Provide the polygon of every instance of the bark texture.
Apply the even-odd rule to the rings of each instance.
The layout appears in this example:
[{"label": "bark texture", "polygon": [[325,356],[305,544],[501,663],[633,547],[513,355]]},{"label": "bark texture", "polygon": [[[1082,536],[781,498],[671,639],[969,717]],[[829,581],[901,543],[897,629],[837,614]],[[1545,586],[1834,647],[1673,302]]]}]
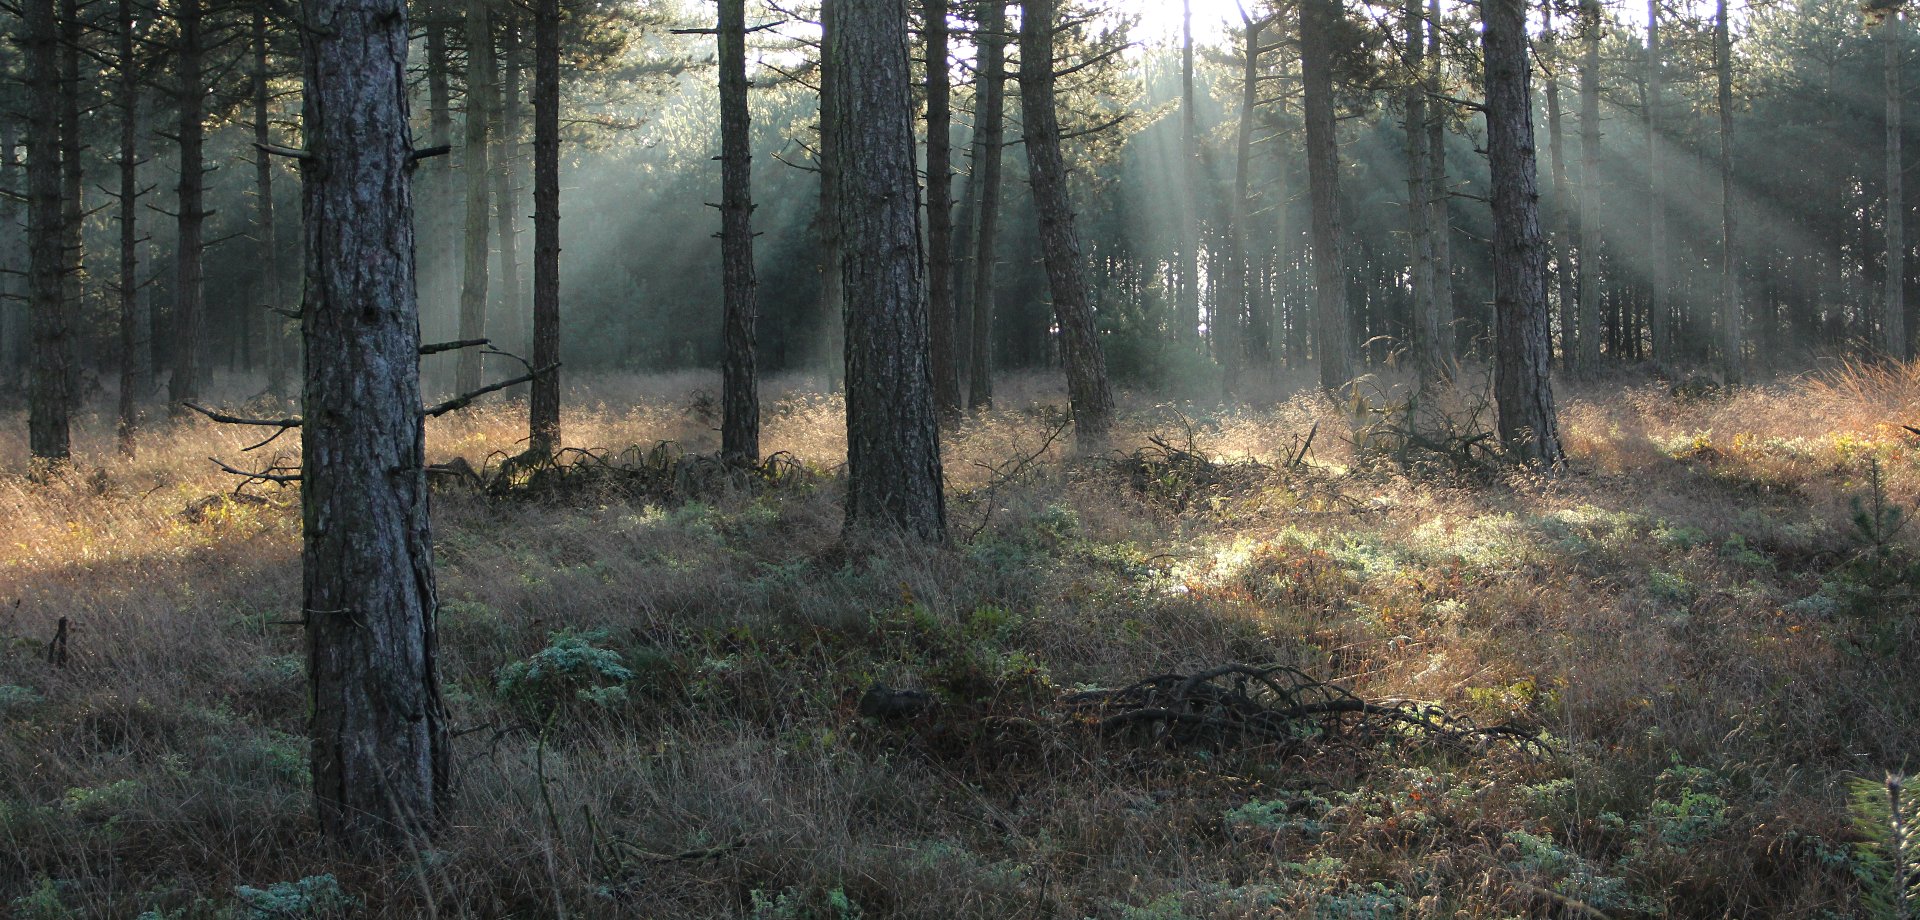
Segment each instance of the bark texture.
[{"label": "bark texture", "polygon": [[531,383],[530,406],[530,452],[550,456],[559,446],[561,435],[560,415],[559,256],[559,37],[560,15],[558,0],[535,0],[534,165],[534,284],[532,364],[544,372]]},{"label": "bark texture", "polygon": [[841,70],[829,87],[835,98],[834,119],[825,124],[838,174],[835,214],[840,228],[845,298],[845,343],[848,456],[847,528],[895,530],[929,542],[945,541],[946,525],[938,427],[934,405],[926,295],[923,287],[906,0],[828,0],[824,14],[825,42]]},{"label": "bark texture", "polygon": [[179,84],[177,138],[179,149],[179,177],[177,193],[176,265],[173,356],[173,374],[169,383],[169,397],[177,413],[184,402],[198,400],[206,372],[206,327],[203,268],[203,233],[207,213],[204,206],[204,126],[207,89],[202,68],[205,40],[202,31],[203,10],[200,0],[180,0],[175,12],[178,33],[175,66]]},{"label": "bark texture", "polygon": [[1308,166],[1315,310],[1314,333],[1322,389],[1332,393],[1344,389],[1353,379],[1351,319],[1348,308],[1338,184],[1339,160],[1332,85],[1332,35],[1342,11],[1337,0],[1302,0],[1300,34],[1304,115]]},{"label": "bark texture", "polygon": [[1057,11],[1056,0],[1025,0],[1019,41],[1021,57],[1020,79],[1026,151],[1041,246],[1059,330],[1079,451],[1092,452],[1104,446],[1112,420],[1113,400],[1085,276],[1084,256],[1070,201],[1056,109],[1053,39]]},{"label": "bark texture", "polygon": [[974,161],[978,199],[972,291],[971,328],[972,341],[968,404],[974,412],[991,408],[993,399],[993,321],[995,310],[998,235],[1003,181],[1007,28],[1006,0],[979,0],[979,68]]},{"label": "bark texture", "polygon": [[749,86],[745,71],[745,0],[719,0],[718,37],[722,182],[721,227],[723,314],[722,457],[732,461],[754,463],[759,461],[759,410],[756,375],[757,278],[755,273],[752,222]]},{"label": "bark texture", "polygon": [[53,0],[27,0],[22,11],[28,93],[27,163],[29,264],[28,271],[29,327],[33,362],[29,377],[29,448],[34,460],[61,464],[69,459],[70,363],[71,346],[67,305],[61,288],[65,265],[59,140],[60,108],[57,56],[59,37]]},{"label": "bark texture", "polygon": [[1552,465],[1562,460],[1549,374],[1551,342],[1547,292],[1546,253],[1538,215],[1537,169],[1530,99],[1524,0],[1484,0],[1482,37],[1494,231],[1493,248],[1496,326],[1495,396],[1500,439],[1531,462]]},{"label": "bark texture", "polygon": [[435,598],[418,374],[419,330],[415,287],[411,149],[406,88],[407,16],[401,0],[318,0],[307,11],[330,28],[304,31],[304,144],[314,157],[302,163],[306,290],[302,321],[306,353],[303,444],[304,615],[307,623],[313,786],[322,832],[353,849],[416,846],[440,824],[448,789],[449,747],[435,661]]}]

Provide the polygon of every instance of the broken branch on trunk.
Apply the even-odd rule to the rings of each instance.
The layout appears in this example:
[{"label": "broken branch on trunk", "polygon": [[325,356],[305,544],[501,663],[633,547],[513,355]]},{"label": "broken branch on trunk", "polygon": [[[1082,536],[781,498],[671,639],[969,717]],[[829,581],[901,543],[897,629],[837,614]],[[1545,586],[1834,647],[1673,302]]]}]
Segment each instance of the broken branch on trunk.
[{"label": "broken branch on trunk", "polygon": [[467,407],[478,397],[532,381],[557,369],[560,365],[556,363],[513,378],[485,386],[463,394],[422,410],[425,417],[435,417]]}]

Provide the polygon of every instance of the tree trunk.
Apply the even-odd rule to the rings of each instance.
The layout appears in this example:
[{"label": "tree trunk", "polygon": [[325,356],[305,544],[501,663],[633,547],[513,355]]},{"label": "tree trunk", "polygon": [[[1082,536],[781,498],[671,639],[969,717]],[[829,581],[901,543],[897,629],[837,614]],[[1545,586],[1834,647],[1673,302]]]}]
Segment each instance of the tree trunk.
[{"label": "tree trunk", "polygon": [[[0,268],[5,268],[5,274],[0,274],[0,386],[13,383],[29,361],[27,299],[21,290],[21,280],[27,276],[25,230],[21,222],[21,202],[13,196],[0,196]],[[0,188],[19,189],[19,122],[13,119],[0,120]]]},{"label": "tree trunk", "polygon": [[140,94],[140,69],[136,62],[134,34],[136,22],[132,0],[119,0],[117,13],[120,126],[118,157],[119,190],[118,199],[119,260],[117,293],[120,357],[116,431],[119,450],[130,457],[138,424],[139,367],[146,344],[139,328],[138,293],[138,138]]},{"label": "tree trunk", "polygon": [[1670,361],[1674,356],[1674,345],[1670,328],[1670,308],[1668,300],[1671,286],[1664,172],[1664,156],[1660,117],[1664,105],[1662,84],[1663,64],[1661,57],[1659,0],[1648,0],[1647,73],[1647,97],[1645,113],[1648,154],[1649,186],[1648,251],[1651,264],[1651,286],[1648,315],[1652,339],[1652,355],[1658,361]]},{"label": "tree trunk", "polygon": [[956,343],[953,248],[953,179],[951,141],[951,93],[949,69],[949,32],[947,18],[950,0],[923,0],[927,105],[927,214],[929,315],[935,402],[942,415],[956,415],[961,408]]},{"label": "tree trunk", "polygon": [[254,306],[261,311],[267,331],[266,348],[269,393],[278,399],[290,395],[292,358],[286,320],[278,311],[287,309],[275,216],[271,157],[264,148],[271,140],[267,11],[263,4],[254,10],[252,39],[255,58],[252,90],[254,115],[256,210],[256,237],[261,254],[257,269],[261,274],[259,303]]},{"label": "tree trunk", "polygon": [[173,373],[168,393],[176,413],[185,402],[198,400],[205,371],[205,305],[203,285],[203,230],[207,213],[204,207],[204,111],[207,92],[202,71],[203,40],[201,0],[180,0],[175,13],[179,33],[175,65],[179,84],[177,137],[180,150],[177,214]]},{"label": "tree trunk", "polygon": [[534,257],[533,366],[542,372],[531,384],[529,453],[549,457],[560,443],[559,234],[559,0],[535,0],[534,161]]},{"label": "tree trunk", "polygon": [[[1436,112],[1428,120],[1428,153],[1430,160],[1429,182],[1433,211],[1429,218],[1429,228],[1433,236],[1435,257],[1434,280],[1443,358],[1450,362],[1457,352],[1451,241],[1451,187],[1446,161],[1446,119]],[[1428,0],[1429,24],[1426,54],[1431,89],[1437,93],[1442,89],[1443,69],[1440,0]]]},{"label": "tree trunk", "polygon": [[29,378],[29,448],[36,462],[63,463],[69,459],[70,367],[71,344],[68,325],[68,305],[63,296],[62,278],[65,267],[60,154],[61,97],[57,56],[60,41],[53,0],[27,0],[22,11],[28,95],[27,163],[29,264],[28,287],[32,367]]},{"label": "tree trunk", "polygon": [[1437,292],[1434,237],[1431,221],[1434,192],[1431,184],[1427,95],[1430,80],[1425,52],[1426,17],[1423,0],[1407,0],[1404,15],[1407,63],[1412,75],[1405,97],[1405,131],[1408,155],[1408,199],[1409,245],[1412,253],[1411,280],[1414,320],[1414,351],[1420,384],[1424,391],[1444,376],[1446,351],[1440,339],[1442,333]]},{"label": "tree trunk", "polygon": [[1301,55],[1315,291],[1315,347],[1319,358],[1321,387],[1330,393],[1344,389],[1353,379],[1351,318],[1348,311],[1338,180],[1339,161],[1333,95],[1331,42],[1341,8],[1335,0],[1303,0],[1301,7]]},{"label": "tree trunk", "polygon": [[518,242],[518,207],[516,181],[521,131],[520,112],[520,20],[508,15],[501,37],[500,66],[501,95],[496,110],[498,130],[494,134],[495,149],[493,198],[495,207],[496,235],[499,240],[499,309],[495,315],[505,328],[495,335],[511,335],[511,350],[524,354],[528,340],[528,319],[523,308]]},{"label": "tree trunk", "polygon": [[[489,198],[492,175],[489,163],[489,133],[494,116],[495,58],[488,0],[468,0],[465,21],[465,37],[468,50],[466,74],[467,86],[462,165],[465,182],[465,218],[462,262],[463,272],[456,339],[469,340],[485,339],[488,301],[491,211]],[[478,347],[458,351],[454,390],[466,394],[480,388],[484,356]]]},{"label": "tree trunk", "polygon": [[1555,267],[1554,274],[1561,331],[1560,355],[1563,362],[1570,367],[1576,362],[1578,347],[1577,299],[1572,260],[1572,234],[1566,182],[1565,145],[1558,77],[1560,68],[1557,38],[1553,28],[1552,3],[1542,5],[1543,26],[1540,46],[1542,56],[1549,58],[1544,67],[1553,191],[1554,197],[1552,215],[1554,227],[1548,254]]},{"label": "tree trunk", "polygon": [[[447,319],[451,303],[452,269],[456,256],[451,216],[454,212],[454,156],[444,155],[426,160],[427,177],[422,196],[427,203],[422,229],[424,254],[419,275],[423,280],[420,292],[423,326],[436,329]],[[428,105],[428,146],[445,148],[452,144],[452,118],[449,79],[451,68],[448,45],[449,17],[447,8],[454,0],[421,0],[427,58],[426,73]]]},{"label": "tree trunk", "polygon": [[1716,68],[1718,80],[1717,96],[1720,124],[1720,143],[1719,164],[1722,190],[1722,282],[1720,304],[1720,358],[1724,381],[1731,386],[1741,383],[1744,376],[1744,310],[1739,281],[1739,264],[1735,212],[1736,203],[1733,170],[1732,124],[1731,38],[1726,0],[1717,0],[1715,25]]},{"label": "tree trunk", "polygon": [[[826,343],[824,365],[830,389],[844,372],[844,316],[846,297],[842,267],[842,231],[836,213],[839,190],[839,159],[835,150],[835,127],[841,119],[839,112],[841,89],[837,86],[842,68],[832,47],[823,41],[821,48],[819,153],[818,158],[820,199],[816,211],[817,234],[820,251],[820,286],[818,306],[822,340]],[[822,1],[822,17],[827,16],[826,0]]]},{"label": "tree trunk", "polygon": [[1056,110],[1053,40],[1057,0],[1024,0],[1020,38],[1020,79],[1025,145],[1040,241],[1060,333],[1079,450],[1090,454],[1104,445],[1111,423],[1113,400],[1084,275],[1083,252],[1068,194],[1067,177]]},{"label": "tree trunk", "polygon": [[1253,133],[1255,110],[1259,102],[1259,64],[1262,36],[1267,20],[1244,19],[1244,47],[1242,59],[1242,100],[1237,129],[1235,182],[1226,225],[1227,255],[1221,295],[1216,302],[1214,322],[1219,361],[1222,369],[1223,395],[1230,399],[1238,388],[1240,371],[1248,352],[1239,333],[1248,308],[1249,240],[1246,225],[1250,202]]},{"label": "tree trunk", "polygon": [[1003,154],[1005,130],[1005,55],[1007,36],[1006,0],[979,0],[979,62],[977,124],[974,162],[978,198],[972,310],[972,369],[969,378],[969,407],[976,412],[992,408],[993,381],[992,340],[997,261],[998,228],[1003,180]]},{"label": "tree trunk", "polygon": [[[1198,215],[1198,185],[1195,173],[1195,162],[1198,155],[1197,136],[1197,114],[1195,110],[1195,65],[1192,23],[1191,0],[1182,0],[1181,95],[1180,187],[1178,278],[1175,341],[1186,342],[1197,339],[1200,321],[1198,256],[1199,244]],[[1023,49],[1023,81],[1025,60]]]},{"label": "tree trunk", "polygon": [[[1427,226],[1434,235],[1434,302],[1440,303],[1440,347],[1449,364],[1459,351],[1459,328],[1453,316],[1453,184],[1446,170],[1446,117],[1439,111],[1432,111],[1427,120],[1428,188],[1432,188],[1434,210],[1427,220]],[[1440,54],[1440,0],[1427,0],[1427,21],[1433,25],[1427,31],[1427,56],[1428,80],[1435,93],[1443,89],[1445,60]]]},{"label": "tree trunk", "polygon": [[827,0],[823,14],[824,41],[841,72],[830,83],[835,118],[825,124],[838,176],[835,212],[843,242],[848,470],[846,521],[848,529],[893,529],[931,543],[946,540],[946,525],[938,427],[934,402],[927,310],[922,278],[907,15],[903,0]]},{"label": "tree trunk", "polygon": [[307,622],[313,788],[322,832],[355,849],[417,847],[440,825],[449,787],[450,751],[436,665],[435,597],[418,370],[419,331],[413,255],[412,149],[407,114],[407,16],[401,0],[320,0],[308,11],[328,29],[303,29],[305,146],[313,158],[302,163],[307,288],[302,323],[306,350],[303,443],[304,616]]},{"label": "tree trunk", "polygon": [[1550,326],[1547,300],[1546,253],[1538,218],[1537,168],[1529,92],[1525,0],[1483,0],[1483,43],[1488,152],[1490,163],[1496,324],[1497,328],[1495,391],[1499,436],[1511,449],[1530,461],[1553,466],[1562,460],[1550,381]]},{"label": "tree trunk", "polygon": [[[70,322],[77,323],[85,314],[86,251],[83,229],[86,212],[80,99],[83,89],[79,63],[84,32],[77,0],[61,0],[60,31],[60,97],[61,107],[60,152],[63,185],[62,198],[63,297]],[[69,398],[77,398],[78,350],[66,356]],[[69,348],[78,346],[77,336],[70,343]]]},{"label": "tree trunk", "polygon": [[755,274],[752,221],[749,85],[745,70],[745,0],[720,0],[717,34],[721,128],[722,200],[721,205],[722,226],[721,233],[724,324],[722,458],[733,462],[757,463],[759,459],[759,409],[756,376],[757,279]]},{"label": "tree trunk", "polygon": [[1601,245],[1599,185],[1600,118],[1599,113],[1599,53],[1602,25],[1599,0],[1582,0],[1584,54],[1580,74],[1581,116],[1581,158],[1579,239],[1579,307],[1576,366],[1586,373],[1597,369],[1600,359],[1600,253]]},{"label": "tree trunk", "polygon": [[1878,30],[1883,50],[1883,70],[1885,94],[1886,160],[1885,220],[1887,276],[1885,280],[1881,317],[1881,346],[1887,356],[1895,360],[1905,360],[1909,357],[1905,319],[1904,286],[1906,255],[1902,136],[1903,83],[1901,15],[1897,9],[1887,11]]}]

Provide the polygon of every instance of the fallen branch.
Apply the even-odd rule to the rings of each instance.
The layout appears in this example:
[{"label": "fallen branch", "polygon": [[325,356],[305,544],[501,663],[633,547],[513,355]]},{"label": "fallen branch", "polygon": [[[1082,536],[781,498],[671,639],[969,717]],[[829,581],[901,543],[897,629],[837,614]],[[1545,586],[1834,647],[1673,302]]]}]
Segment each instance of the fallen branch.
[{"label": "fallen branch", "polygon": [[1066,698],[1067,705],[1092,712],[1103,735],[1142,725],[1158,727],[1154,740],[1177,745],[1192,744],[1270,743],[1288,746],[1343,735],[1381,736],[1397,728],[1413,732],[1419,740],[1466,746],[1504,740],[1537,755],[1549,750],[1537,733],[1509,725],[1482,727],[1427,703],[1397,700],[1366,700],[1337,685],[1317,679],[1284,664],[1262,667],[1229,663],[1188,676],[1173,674],[1157,675],[1119,689],[1086,691]]}]

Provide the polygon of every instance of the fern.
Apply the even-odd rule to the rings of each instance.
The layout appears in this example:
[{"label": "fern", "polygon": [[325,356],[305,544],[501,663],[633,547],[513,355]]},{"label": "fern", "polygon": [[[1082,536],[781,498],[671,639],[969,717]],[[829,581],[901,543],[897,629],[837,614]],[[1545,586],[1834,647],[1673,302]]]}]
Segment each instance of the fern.
[{"label": "fern", "polygon": [[1857,779],[1852,786],[1852,810],[1856,826],[1867,842],[1857,845],[1858,875],[1865,889],[1864,899],[1873,917],[1894,920],[1913,920],[1920,903],[1920,798],[1906,790],[1907,776],[1890,772],[1882,781]]}]

